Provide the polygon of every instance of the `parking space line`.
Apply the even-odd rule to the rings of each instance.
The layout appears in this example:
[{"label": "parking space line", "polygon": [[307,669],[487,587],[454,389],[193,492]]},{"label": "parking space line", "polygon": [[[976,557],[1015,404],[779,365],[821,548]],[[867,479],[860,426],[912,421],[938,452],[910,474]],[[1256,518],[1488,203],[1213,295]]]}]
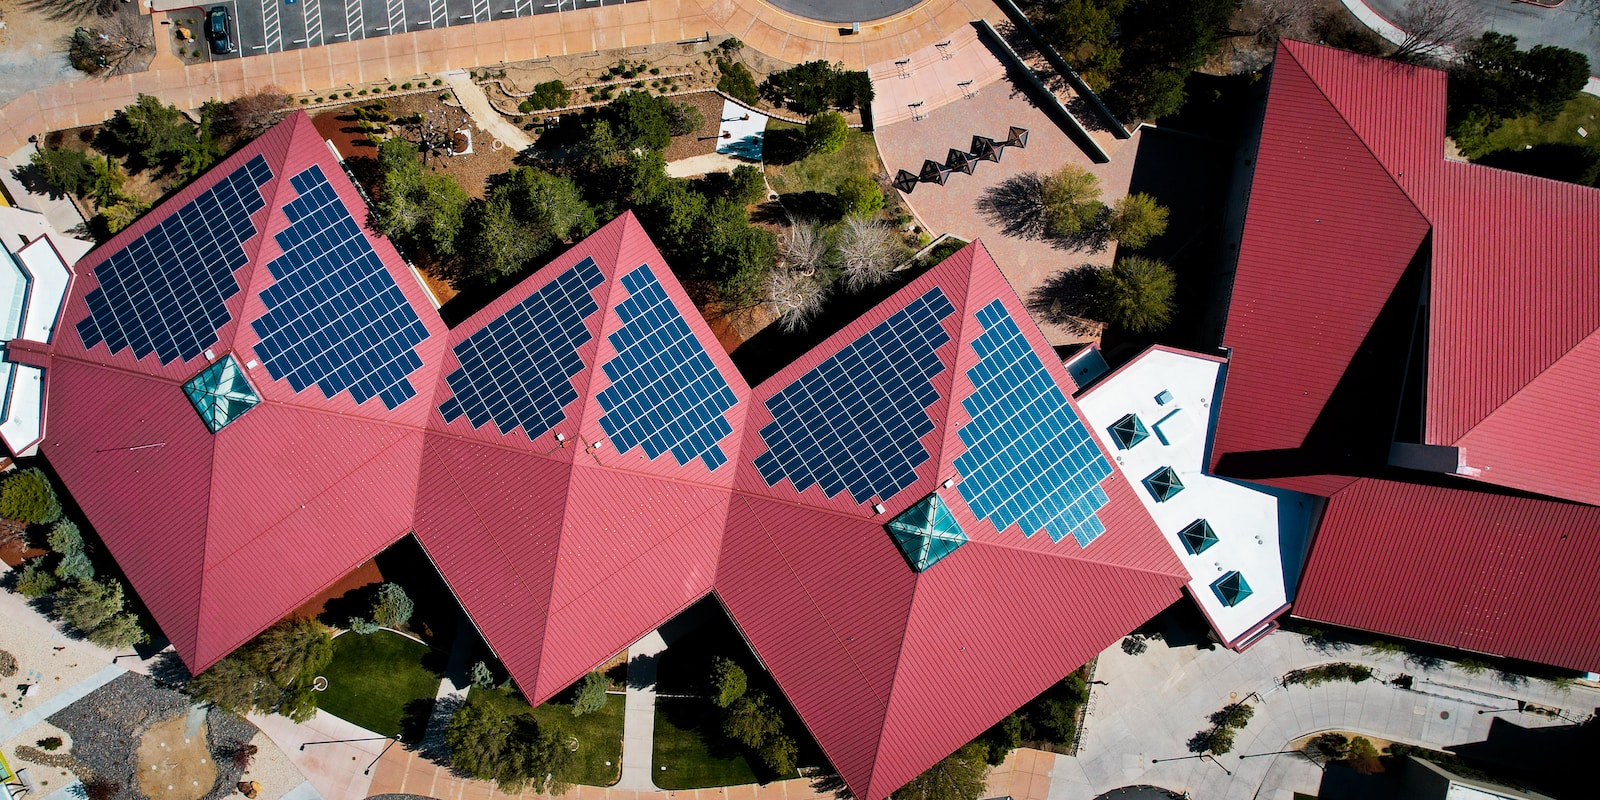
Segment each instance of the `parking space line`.
[{"label": "parking space line", "polygon": [[282,0],[261,0],[263,15],[263,42],[266,52],[277,52],[282,51],[280,13],[279,4]]},{"label": "parking space line", "polygon": [[446,27],[448,20],[448,11],[446,0],[430,0],[430,23],[432,27],[437,28]]},{"label": "parking space line", "polygon": [[515,0],[515,12],[518,17],[528,16],[534,14],[534,0]]},{"label": "parking space line", "polygon": [[473,22],[482,22],[490,19],[490,15],[489,0],[473,0]]},{"label": "parking space line", "polygon": [[362,6],[362,0],[345,0],[345,10],[347,25],[347,32],[350,40],[365,38],[365,30]]},{"label": "parking space line", "polygon": [[322,36],[322,13],[320,0],[300,0],[303,15],[304,31],[304,39],[308,46],[318,46],[324,43]]},{"label": "parking space line", "polygon": [[405,0],[387,0],[387,31],[391,33],[397,32],[402,33],[406,31]]}]

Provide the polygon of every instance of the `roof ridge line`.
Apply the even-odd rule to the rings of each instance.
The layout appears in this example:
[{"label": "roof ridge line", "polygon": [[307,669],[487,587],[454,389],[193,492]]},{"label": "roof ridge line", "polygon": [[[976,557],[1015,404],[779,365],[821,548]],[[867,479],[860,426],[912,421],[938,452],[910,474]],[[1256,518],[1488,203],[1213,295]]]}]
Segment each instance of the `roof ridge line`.
[{"label": "roof ridge line", "polygon": [[1540,371],[1524,382],[1520,386],[1468,427],[1452,442],[1451,446],[1457,445],[1466,437],[1483,425],[1499,411],[1522,394],[1528,391],[1544,377],[1548,372],[1570,356],[1581,346],[1593,339],[1600,339],[1600,328],[1596,328],[1580,338],[1560,354],[1551,359]]}]

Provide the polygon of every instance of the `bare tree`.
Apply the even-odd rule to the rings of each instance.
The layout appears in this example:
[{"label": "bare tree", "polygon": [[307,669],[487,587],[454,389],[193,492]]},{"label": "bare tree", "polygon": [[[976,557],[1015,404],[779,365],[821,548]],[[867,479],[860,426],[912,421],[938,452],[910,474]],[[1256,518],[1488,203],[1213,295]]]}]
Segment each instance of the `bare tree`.
[{"label": "bare tree", "polygon": [[56,20],[77,20],[92,16],[109,17],[117,11],[119,0],[27,0],[26,6]]},{"label": "bare tree", "polygon": [[153,53],[153,39],[151,17],[135,14],[123,13],[111,17],[92,28],[78,27],[68,38],[68,55],[74,67],[89,74],[116,75],[141,69]]},{"label": "bare tree", "polygon": [[884,224],[852,215],[844,221],[838,231],[836,247],[846,286],[852,293],[887,281],[904,257],[904,248],[895,232]]},{"label": "bare tree", "polygon": [[820,312],[827,294],[827,287],[817,275],[781,267],[772,271],[768,279],[768,300],[777,315],[777,322],[786,333],[806,330],[811,322]]},{"label": "bare tree", "polygon": [[253,139],[277,123],[291,107],[292,97],[275,86],[267,86],[256,92],[239,97],[227,103],[226,122],[228,129],[226,133],[237,136],[243,140]]},{"label": "bare tree", "polygon": [[1234,28],[1239,35],[1253,38],[1262,45],[1273,46],[1282,38],[1307,39],[1318,10],[1317,4],[1303,0],[1245,0],[1234,19]]},{"label": "bare tree", "polygon": [[790,229],[779,239],[779,260],[787,269],[811,276],[826,264],[828,253],[827,242],[816,225],[808,220],[791,221]]},{"label": "bare tree", "polygon": [[1457,51],[1482,33],[1487,27],[1486,20],[1480,9],[1470,0],[1408,0],[1392,21],[1406,36],[1389,56],[1393,60],[1411,63],[1453,59]]}]

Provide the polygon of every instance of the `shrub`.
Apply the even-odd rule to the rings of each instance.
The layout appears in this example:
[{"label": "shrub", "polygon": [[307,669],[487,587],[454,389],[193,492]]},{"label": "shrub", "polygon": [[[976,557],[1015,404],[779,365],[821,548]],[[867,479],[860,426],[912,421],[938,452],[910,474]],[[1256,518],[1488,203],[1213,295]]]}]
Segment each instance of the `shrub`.
[{"label": "shrub", "polygon": [[474,663],[470,672],[471,681],[474,688],[485,690],[493,688],[494,684],[494,678],[492,672],[489,667],[485,662],[480,660]]},{"label": "shrub", "polygon": [[50,594],[57,587],[57,581],[53,574],[39,566],[40,559],[32,559],[23,568],[16,582],[16,591],[25,597],[35,599]]},{"label": "shrub", "polygon": [[748,682],[746,673],[738,664],[722,656],[718,656],[713,659],[711,681],[715,696],[712,701],[719,707],[728,708],[745,695]]},{"label": "shrub", "polygon": [[831,110],[818,113],[811,117],[805,125],[804,138],[807,151],[814,154],[827,154],[836,152],[843,147],[849,131],[847,123],[842,114]]},{"label": "shrub", "polygon": [[65,742],[59,737],[51,736],[38,740],[36,743],[39,748],[49,752],[53,752],[61,748]]},{"label": "shrub", "polygon": [[1134,256],[1121,259],[1111,267],[1097,272],[1094,293],[1095,313],[1102,321],[1136,332],[1156,331],[1167,325],[1173,315],[1173,296],[1175,292],[1175,277],[1170,267],[1158,260]]},{"label": "shrub", "polygon": [[372,612],[374,622],[383,627],[398,628],[406,624],[414,613],[414,604],[400,585],[393,583],[385,583],[380,586],[374,602]]},{"label": "shrub", "polygon": [[1363,665],[1340,662],[1312,667],[1289,673],[1283,680],[1284,685],[1302,684],[1308,686],[1314,686],[1333,681],[1345,681],[1353,683],[1360,683],[1373,677],[1371,669]]},{"label": "shrub", "polygon": [[411,82],[406,82],[401,85],[402,90],[408,90],[414,87]]},{"label": "shrub", "polygon": [[866,217],[871,217],[884,207],[884,198],[882,189],[871,176],[860,174],[852,174],[845,178],[835,192],[835,197],[842,214]]},{"label": "shrub", "polygon": [[47,538],[48,545],[51,551],[63,556],[83,553],[85,549],[83,538],[77,525],[68,519],[60,519],[52,527]]},{"label": "shrub", "polygon": [[51,482],[39,468],[29,468],[11,474],[0,486],[0,517],[28,522],[34,524],[49,524],[61,517],[61,506]]},{"label": "shrub", "polygon": [[54,573],[57,578],[63,581],[79,581],[92,579],[95,574],[94,567],[85,553],[80,550],[63,556],[56,566]]},{"label": "shrub", "polygon": [[[755,105],[760,99],[760,91],[750,71],[740,62],[720,58],[717,62],[720,74],[717,86],[719,90],[747,105]],[[676,91],[676,85],[671,89]]]},{"label": "shrub", "polygon": [[392,84],[390,85],[389,85],[387,90],[393,92],[391,91],[396,91],[398,87],[396,85]]},{"label": "shrub", "polygon": [[579,684],[577,693],[572,706],[572,715],[577,716],[601,710],[606,705],[609,683],[605,676],[596,671],[591,671],[585,675]]},{"label": "shrub", "polygon": [[432,80],[431,85],[436,86],[442,85],[442,79],[437,78]]},{"label": "shrub", "polygon": [[350,617],[347,623],[347,627],[351,632],[362,635],[368,635],[376,633],[383,628],[375,622],[359,617]]}]

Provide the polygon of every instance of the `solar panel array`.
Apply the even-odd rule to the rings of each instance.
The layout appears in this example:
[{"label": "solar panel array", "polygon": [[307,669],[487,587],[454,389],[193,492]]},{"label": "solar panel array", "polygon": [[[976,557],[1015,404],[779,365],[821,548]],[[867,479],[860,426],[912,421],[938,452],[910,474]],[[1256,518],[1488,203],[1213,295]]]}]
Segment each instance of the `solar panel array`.
[{"label": "solar panel array", "polygon": [[620,453],[641,446],[651,460],[670,450],[680,466],[698,457],[708,469],[716,469],[728,460],[718,443],[733,431],[724,414],[735,405],[738,399],[647,264],[621,277],[621,283],[630,296],[615,306],[622,326],[607,338],[617,353],[601,367],[612,383],[596,395],[604,411],[600,424]]},{"label": "solar panel array", "polygon": [[955,311],[943,292],[935,287],[778,392],[765,403],[775,420],[760,431],[768,449],[754,463],[769,486],[787,477],[799,492],[817,483],[830,498],[847,489],[858,504],[876,496],[885,501],[916,480],[915,469],[930,457],[920,440],[935,427],[925,409],[939,396],[929,381],[946,368],[936,351],[950,339],[941,322]]},{"label": "solar panel array", "polygon": [[315,383],[328,398],[346,390],[360,404],[377,395],[389,410],[416,395],[408,376],[423,365],[414,348],[429,336],[424,325],[319,167],[314,165],[289,179],[298,196],[283,207],[291,225],[275,237],[284,253],[266,265],[276,282],[259,293],[268,310],[251,324],[261,341],[254,349],[274,379],[287,379],[297,394]]},{"label": "solar panel array", "polygon": [[129,347],[137,359],[155,353],[163,364],[192,359],[217,340],[217,331],[232,318],[225,303],[241,289],[233,273],[249,260],[242,244],[258,232],[249,218],[266,203],[258,188],[273,177],[265,158],[257,155],[114,253],[93,270],[98,286],[84,297],[90,314],[76,325],[85,349],[104,342],[113,355]]},{"label": "solar panel array", "polygon": [[1064,395],[999,299],[995,300],[976,313],[984,332],[971,342],[980,362],[967,373],[975,389],[962,403],[971,418],[958,433],[967,450],[954,461],[961,478],[958,489],[976,516],[990,521],[998,531],[1016,523],[1026,537],[1044,529],[1055,542],[1069,535],[1084,547],[1105,531],[1095,513],[1109,500],[1098,484],[1113,471]]},{"label": "solar panel array", "polygon": [[453,350],[460,366],[445,378],[453,395],[438,408],[447,423],[464,415],[475,429],[493,420],[502,435],[518,427],[531,439],[549,431],[564,418],[563,409],[579,396],[571,378],[584,368],[577,349],[592,339],[585,320],[599,308],[592,292],[605,278],[592,259],[586,258],[457,344]]}]

